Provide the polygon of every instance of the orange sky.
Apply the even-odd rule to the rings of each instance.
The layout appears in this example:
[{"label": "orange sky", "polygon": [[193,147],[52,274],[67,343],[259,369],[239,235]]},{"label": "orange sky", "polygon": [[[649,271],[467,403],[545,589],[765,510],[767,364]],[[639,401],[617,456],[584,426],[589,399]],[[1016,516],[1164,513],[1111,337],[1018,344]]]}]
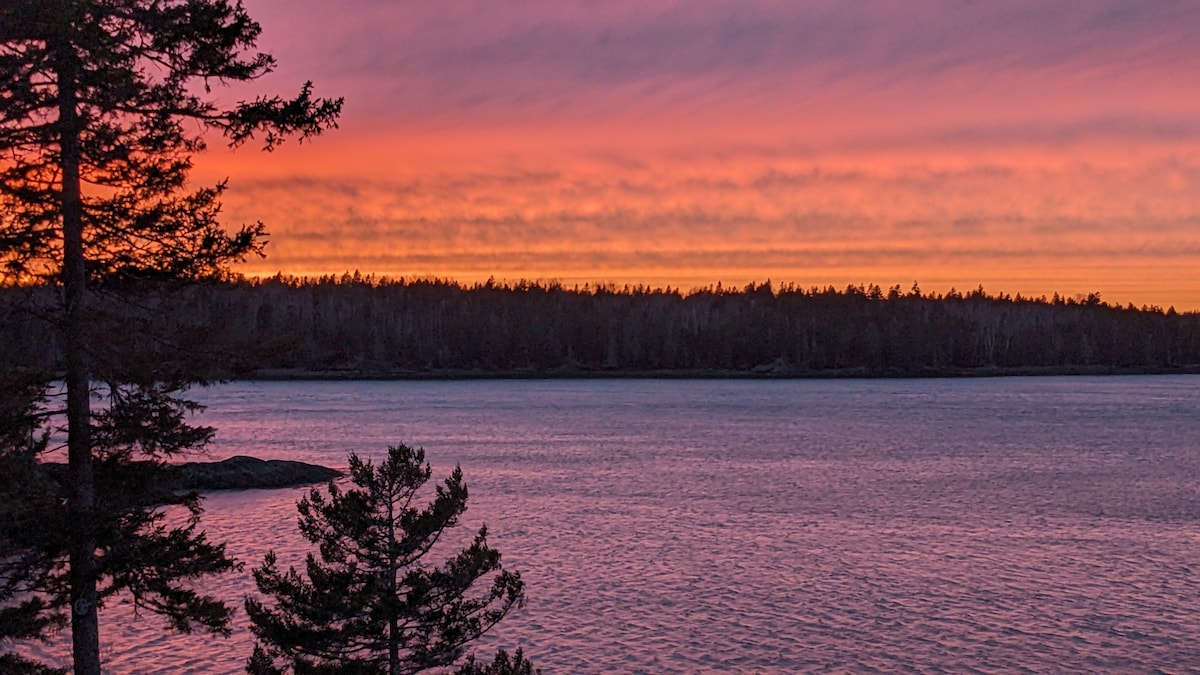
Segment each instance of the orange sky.
[{"label": "orange sky", "polygon": [[321,94],[347,97],[341,128],[304,146],[264,153],[215,147],[199,159],[196,180],[231,179],[225,211],[229,224],[263,219],[272,235],[267,258],[244,265],[248,274],[338,274],[350,270],[395,276],[437,275],[469,282],[488,278],[630,283],[692,287],[766,280],[812,285],[920,283],[926,291],[976,288],[1033,295],[1101,293],[1107,301],[1200,309],[1200,42],[1200,6],[1187,2],[1140,5],[1100,0],[1077,7],[1033,2],[779,2],[441,3],[410,5],[361,0],[331,8],[321,3],[250,0],[246,7],[264,26],[262,46],[280,58],[281,70],[256,84],[257,90],[286,91],[310,77]]}]

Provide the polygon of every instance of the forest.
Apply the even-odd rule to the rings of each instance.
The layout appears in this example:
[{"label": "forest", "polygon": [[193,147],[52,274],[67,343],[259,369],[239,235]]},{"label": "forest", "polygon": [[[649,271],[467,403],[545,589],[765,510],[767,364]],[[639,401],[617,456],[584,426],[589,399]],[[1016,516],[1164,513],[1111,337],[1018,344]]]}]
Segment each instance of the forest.
[{"label": "forest", "polygon": [[[139,323],[124,319],[122,326],[139,325],[158,342],[212,353],[221,377],[586,377],[621,376],[892,377],[1031,373],[1192,372],[1200,370],[1200,313],[1106,304],[1097,294],[1073,298],[988,294],[982,287],[965,293],[925,294],[916,283],[910,289],[852,286],[842,289],[752,283],[737,289],[714,286],[690,291],[604,284],[568,288],[554,282],[479,283],[469,286],[441,279],[383,279],[355,274],[314,278],[245,279],[164,289],[138,308]],[[56,362],[58,350],[50,327],[37,325],[38,290],[9,288],[0,338],[3,352],[21,356],[29,367]]]}]

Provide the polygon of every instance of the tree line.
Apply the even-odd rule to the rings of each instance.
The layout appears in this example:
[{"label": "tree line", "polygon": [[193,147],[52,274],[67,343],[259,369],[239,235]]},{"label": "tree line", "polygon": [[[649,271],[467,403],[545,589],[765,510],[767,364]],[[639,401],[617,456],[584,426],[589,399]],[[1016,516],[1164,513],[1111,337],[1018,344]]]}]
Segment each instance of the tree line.
[{"label": "tree line", "polygon": [[[1200,313],[1107,304],[1096,294],[1075,298],[989,294],[981,287],[969,292],[923,293],[919,287],[850,286],[842,289],[752,283],[734,290],[717,285],[684,293],[676,289],[602,284],[569,288],[554,282],[479,283],[470,286],[439,279],[390,279],[348,274],[315,278],[277,277],[188,286],[155,306],[194,343],[231,356],[218,358],[230,376],[318,372],[368,376],[541,375],[583,376],[628,373],[735,373],[786,376],[826,375],[905,376],[1031,369],[1177,371],[1200,365]],[[53,357],[53,340],[26,320],[20,328],[9,327],[0,337],[9,352]]]}]

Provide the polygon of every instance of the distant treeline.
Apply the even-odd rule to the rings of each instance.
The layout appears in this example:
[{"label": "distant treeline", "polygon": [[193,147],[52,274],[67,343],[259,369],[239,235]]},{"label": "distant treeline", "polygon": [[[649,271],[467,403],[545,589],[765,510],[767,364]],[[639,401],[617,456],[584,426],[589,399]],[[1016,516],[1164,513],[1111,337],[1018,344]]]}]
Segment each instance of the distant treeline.
[{"label": "distant treeline", "polygon": [[[185,335],[162,343],[217,345],[230,374],[340,373],[350,376],[439,376],[739,373],[786,376],[846,375],[895,376],[1013,372],[1181,371],[1200,365],[1200,315],[1152,307],[1112,306],[1095,294],[1080,298],[990,295],[981,288],[965,293],[925,294],[917,287],[850,286],[844,289],[751,284],[737,290],[718,286],[690,291],[599,285],[568,288],[556,283],[487,283],[468,286],[436,279],[383,280],[355,275],[306,279],[284,277],[187,287],[157,301],[151,321],[164,317]],[[15,320],[10,312],[0,339],[3,350],[42,362],[55,359],[57,350],[29,318]]]}]

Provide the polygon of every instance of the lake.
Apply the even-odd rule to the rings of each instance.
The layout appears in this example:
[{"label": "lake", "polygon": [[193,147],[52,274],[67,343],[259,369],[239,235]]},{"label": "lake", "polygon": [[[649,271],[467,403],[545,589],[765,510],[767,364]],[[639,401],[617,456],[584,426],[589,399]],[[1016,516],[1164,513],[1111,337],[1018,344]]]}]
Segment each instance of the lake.
[{"label": "lake", "polygon": [[[209,408],[201,418],[219,430],[212,458],[243,454],[344,466],[347,451],[378,459],[398,441],[425,448],[437,481],[458,463],[470,488],[469,508],[457,538],[464,546],[480,523],[489,525],[489,541],[526,580],[528,601],[478,647],[483,657],[497,646],[523,649],[545,673],[593,671],[645,672],[948,671],[1172,671],[1200,664],[1200,377],[1152,377],[806,381],[612,380],[404,382],[239,382],[194,392]],[[240,669],[251,644],[242,622],[232,639],[165,635],[161,619],[115,606],[102,615],[102,642],[111,672],[229,673]],[[306,549],[294,526],[299,489],[213,493],[207,500],[206,528],[248,566],[246,573],[215,580],[211,587],[234,601],[254,589],[248,573],[273,548],[284,563],[299,563]],[[66,633],[39,653],[70,649]]]}]

